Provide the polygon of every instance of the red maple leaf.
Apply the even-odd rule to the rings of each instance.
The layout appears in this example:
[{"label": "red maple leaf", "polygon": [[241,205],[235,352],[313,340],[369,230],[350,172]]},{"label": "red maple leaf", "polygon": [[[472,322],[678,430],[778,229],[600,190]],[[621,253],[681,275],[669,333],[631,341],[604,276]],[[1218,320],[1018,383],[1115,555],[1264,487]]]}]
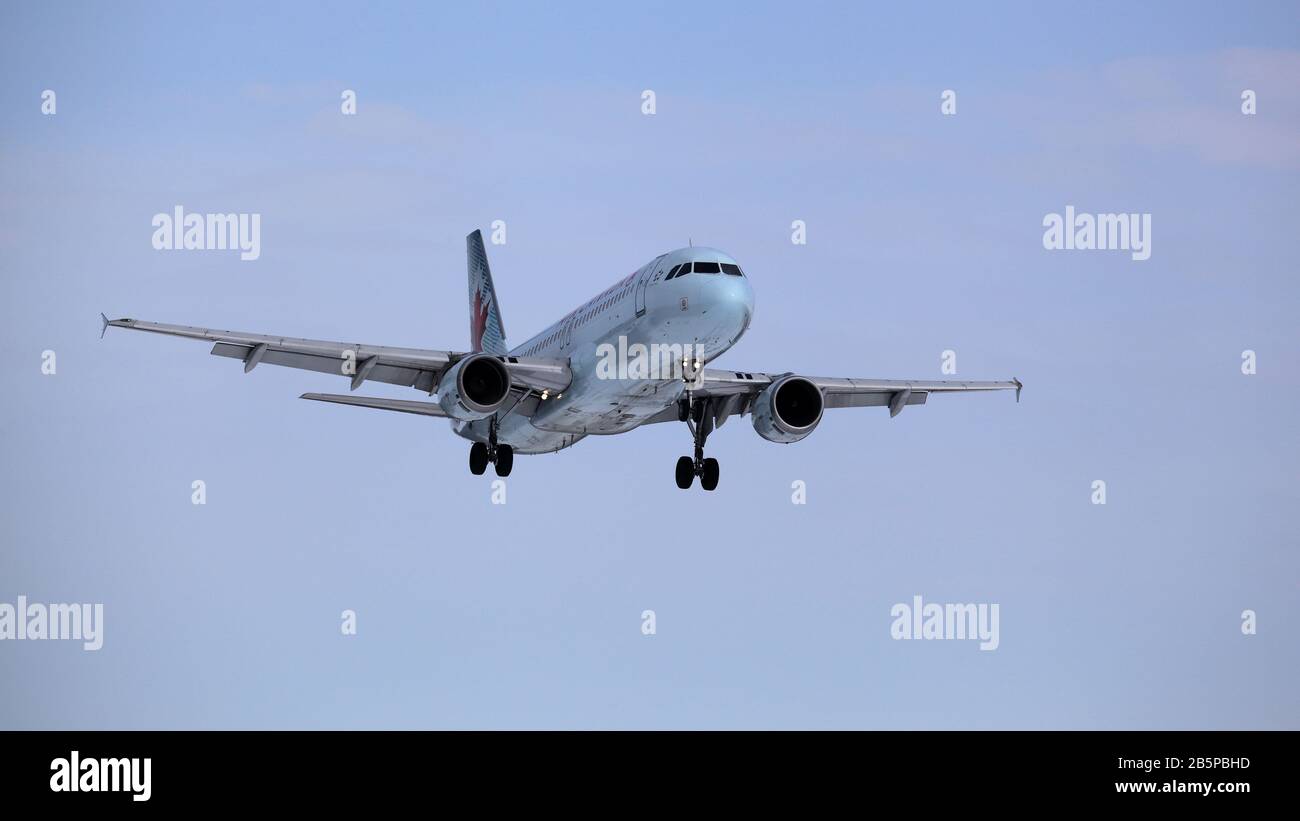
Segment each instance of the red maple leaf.
[{"label": "red maple leaf", "polygon": [[471,318],[471,339],[473,352],[482,352],[482,337],[485,330],[488,314],[488,306],[482,299],[482,292],[476,289]]}]

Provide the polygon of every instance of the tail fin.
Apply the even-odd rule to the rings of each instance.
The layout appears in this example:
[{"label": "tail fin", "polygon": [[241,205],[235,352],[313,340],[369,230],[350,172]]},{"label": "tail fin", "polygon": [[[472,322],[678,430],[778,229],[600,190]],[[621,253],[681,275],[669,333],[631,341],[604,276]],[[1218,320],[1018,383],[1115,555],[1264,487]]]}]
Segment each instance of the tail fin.
[{"label": "tail fin", "polygon": [[476,230],[467,236],[468,281],[469,305],[471,312],[471,348],[473,352],[484,352],[496,355],[504,355],[508,353],[505,341],[505,332],[480,229]]}]

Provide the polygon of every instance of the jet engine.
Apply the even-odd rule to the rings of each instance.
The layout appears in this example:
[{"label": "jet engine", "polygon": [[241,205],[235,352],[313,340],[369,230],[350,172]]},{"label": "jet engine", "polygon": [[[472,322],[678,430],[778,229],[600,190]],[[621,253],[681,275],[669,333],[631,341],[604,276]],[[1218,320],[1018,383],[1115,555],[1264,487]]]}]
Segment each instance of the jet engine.
[{"label": "jet engine", "polygon": [[507,367],[495,357],[488,354],[479,353],[467,355],[445,372],[439,384],[438,393],[439,404],[449,417],[461,421],[472,421],[485,418],[496,412],[506,401],[510,393],[511,380]]},{"label": "jet engine", "polygon": [[810,434],[820,422],[825,405],[823,396],[819,388],[809,380],[798,376],[788,375],[773,382],[755,398],[752,411],[753,426],[758,434],[768,441],[780,443],[793,443],[801,440]]}]

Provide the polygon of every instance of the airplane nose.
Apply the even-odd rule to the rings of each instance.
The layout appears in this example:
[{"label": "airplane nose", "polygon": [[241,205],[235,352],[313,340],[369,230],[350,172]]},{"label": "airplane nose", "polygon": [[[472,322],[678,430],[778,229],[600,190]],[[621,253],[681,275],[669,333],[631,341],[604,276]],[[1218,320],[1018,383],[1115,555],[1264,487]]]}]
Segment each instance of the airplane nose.
[{"label": "airplane nose", "polygon": [[754,310],[754,296],[752,288],[745,276],[721,275],[714,282],[715,287],[714,308],[729,316],[735,327],[733,333],[737,336],[748,328]]}]

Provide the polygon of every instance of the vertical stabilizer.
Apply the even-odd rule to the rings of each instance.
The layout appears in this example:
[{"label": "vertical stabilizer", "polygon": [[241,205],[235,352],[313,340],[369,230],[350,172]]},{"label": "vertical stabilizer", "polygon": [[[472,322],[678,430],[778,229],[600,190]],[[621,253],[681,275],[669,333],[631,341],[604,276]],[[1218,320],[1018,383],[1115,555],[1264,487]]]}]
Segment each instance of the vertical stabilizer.
[{"label": "vertical stabilizer", "polygon": [[471,351],[504,356],[508,351],[505,342],[505,332],[486,254],[481,231],[475,229],[467,238],[468,281],[469,305],[471,313]]}]

